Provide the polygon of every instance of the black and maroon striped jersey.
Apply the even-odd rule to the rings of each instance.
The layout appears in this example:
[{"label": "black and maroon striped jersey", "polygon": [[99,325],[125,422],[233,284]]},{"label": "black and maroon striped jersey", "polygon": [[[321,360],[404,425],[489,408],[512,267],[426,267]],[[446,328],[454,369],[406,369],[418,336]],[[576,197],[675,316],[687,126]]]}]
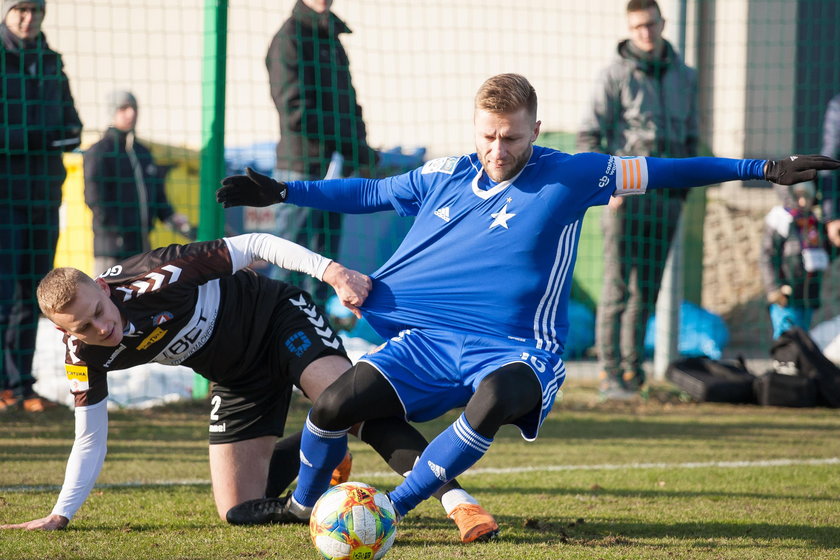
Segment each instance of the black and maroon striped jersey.
[{"label": "black and maroon striped jersey", "polygon": [[235,272],[230,246],[224,239],[181,245],[172,245],[134,256],[111,268],[100,276],[111,288],[111,298],[127,321],[123,339],[118,347],[89,346],[72,336],[65,335],[66,353],[65,366],[77,407],[94,404],[107,397],[107,372],[153,362],[169,365],[185,365],[209,380],[232,386],[247,382],[266,351],[265,338],[271,335],[272,318],[280,293],[287,285],[259,275],[247,268]]}]

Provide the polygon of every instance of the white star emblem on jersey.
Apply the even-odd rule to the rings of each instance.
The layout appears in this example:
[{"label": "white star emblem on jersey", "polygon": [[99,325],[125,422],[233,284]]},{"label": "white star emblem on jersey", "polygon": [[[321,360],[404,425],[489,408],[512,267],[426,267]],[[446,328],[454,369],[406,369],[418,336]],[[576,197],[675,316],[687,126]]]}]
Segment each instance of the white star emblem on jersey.
[{"label": "white star emblem on jersey", "polygon": [[500,211],[496,213],[491,214],[491,216],[494,220],[489,227],[490,230],[497,226],[501,226],[505,228],[505,229],[509,229],[507,221],[517,214],[507,212],[507,202]]}]

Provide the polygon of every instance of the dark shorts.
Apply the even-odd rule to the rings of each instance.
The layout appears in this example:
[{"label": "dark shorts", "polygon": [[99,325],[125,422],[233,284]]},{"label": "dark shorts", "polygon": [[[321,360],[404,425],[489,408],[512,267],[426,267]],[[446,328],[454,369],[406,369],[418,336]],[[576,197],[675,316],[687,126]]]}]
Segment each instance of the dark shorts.
[{"label": "dark shorts", "polygon": [[282,437],[294,384],[299,387],[300,377],[307,366],[319,358],[331,355],[346,356],[341,340],[328,322],[322,310],[315,306],[308,294],[290,286],[279,298],[272,315],[271,334],[267,337],[265,359],[247,373],[245,382],[238,384],[214,384],[211,392],[210,405],[209,444],[231,443],[269,435]]}]

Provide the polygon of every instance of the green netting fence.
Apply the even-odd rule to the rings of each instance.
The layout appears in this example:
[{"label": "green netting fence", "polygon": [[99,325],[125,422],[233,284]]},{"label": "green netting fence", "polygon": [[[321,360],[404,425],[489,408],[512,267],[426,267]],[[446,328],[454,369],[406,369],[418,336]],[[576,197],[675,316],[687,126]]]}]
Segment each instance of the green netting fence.
[{"label": "green netting fence", "polygon": [[[33,97],[18,104],[13,75],[28,72],[29,61],[16,68],[6,52],[0,77],[0,206],[6,210],[29,204],[28,226],[0,219],[0,251],[4,286],[22,274],[37,282],[37,272],[13,267],[13,235],[29,236],[29,254],[49,258],[52,251],[37,240],[50,226],[38,226],[38,212],[61,200],[56,266],[71,265],[95,275],[93,214],[85,201],[85,154],[106,135],[114,114],[109,92],[128,89],[137,99],[136,142],[149,148],[172,210],[187,217],[191,228],[172,227],[147,203],[151,247],[245,231],[284,233],[282,212],[275,208],[220,211],[212,196],[220,178],[249,166],[270,174],[277,168],[315,177],[331,170],[342,175],[382,176],[402,171],[431,158],[473,152],[472,97],[483,79],[500,72],[518,72],[528,77],[538,91],[543,144],[574,153],[575,138],[602,69],[616,56],[617,43],[628,36],[623,0],[598,0],[582,3],[551,1],[337,0],[332,10],[353,32],[340,34],[340,45],[327,33],[314,37],[299,54],[269,46],[297,3],[292,0],[182,1],[50,0],[42,27],[52,49],[60,52],[76,110],[83,124],[80,148],[60,155],[65,172],[42,166],[35,156],[54,154],[55,147],[42,143],[13,148],[15,134],[50,135],[58,125],[30,105],[57,103],[54,99]],[[823,146],[823,121],[829,101],[840,92],[840,43],[835,39],[840,4],[832,0],[663,0],[664,36],[697,72],[700,153],[729,157],[770,158],[837,148]],[[689,301],[721,317],[730,333],[722,354],[766,358],[771,341],[770,319],[758,264],[764,217],[779,198],[765,182],[715,185],[690,194],[683,218],[684,243],[671,302]],[[312,215],[297,233],[315,247],[364,272],[372,272],[398,244],[411,222],[388,214],[332,220]],[[575,275],[574,298],[593,312],[599,303],[604,275],[602,212],[596,207],[585,220]],[[837,259],[824,275],[821,307],[813,314],[813,327],[840,315],[840,271]],[[287,146],[275,151],[283,129],[319,139],[320,148],[297,154]],[[281,90],[282,81],[304,80],[314,90],[315,105],[295,105]],[[58,69],[41,63],[42,74],[27,77],[29,91],[52,87],[61,78]],[[139,206],[130,195],[119,195],[110,200],[107,212],[129,215]],[[127,173],[104,176],[117,189],[135,189],[135,166]],[[32,181],[57,182],[61,195],[31,192]],[[2,304],[7,313],[24,295],[4,287]],[[12,351],[6,344],[5,363],[17,362],[33,348]],[[360,132],[362,125],[367,146],[387,155],[373,166]],[[277,103],[291,103],[295,110],[281,123]],[[342,48],[348,59],[326,70],[319,61],[343,57]],[[573,358],[593,361],[592,348]],[[134,221],[121,228],[144,234]],[[335,166],[334,152],[343,153],[343,165]],[[492,290],[493,278],[477,278]],[[31,159],[16,167],[24,151]],[[345,72],[352,74],[352,90],[345,81]]]}]

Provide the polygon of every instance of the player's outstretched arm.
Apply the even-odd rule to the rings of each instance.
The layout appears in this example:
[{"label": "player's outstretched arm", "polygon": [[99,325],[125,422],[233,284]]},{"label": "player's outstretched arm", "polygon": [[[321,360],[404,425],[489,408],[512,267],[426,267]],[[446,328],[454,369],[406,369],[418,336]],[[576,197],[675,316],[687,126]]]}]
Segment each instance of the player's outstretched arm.
[{"label": "player's outstretched arm", "polygon": [[75,429],[76,435],[65,472],[64,484],[51,514],[45,517],[22,523],[2,525],[0,529],[57,530],[65,528],[75,513],[83,504],[90,492],[101,469],[106,454],[107,432],[107,399],[91,405],[81,407],[77,406],[75,410],[76,424]]},{"label": "player's outstretched arm", "polygon": [[328,266],[323,275],[323,281],[333,287],[341,303],[355,314],[356,318],[361,318],[361,313],[359,308],[364,302],[371,288],[372,284],[371,280],[368,276],[353,270],[349,269],[334,261]]},{"label": "player's outstretched arm", "polygon": [[64,529],[69,523],[69,519],[61,515],[51,514],[46,517],[29,521],[25,523],[0,525],[0,529],[13,529],[36,530],[57,530]]},{"label": "player's outstretched arm", "polygon": [[274,264],[283,269],[305,273],[321,280],[331,260],[291,241],[266,233],[249,233],[225,238],[232,260],[232,271],[235,272],[250,265],[258,259]]},{"label": "player's outstretched arm", "polygon": [[[647,190],[666,188],[689,188],[736,180],[762,179],[781,184],[788,185],[813,179],[819,170],[831,170],[840,169],[840,161],[820,155],[793,155],[781,160],[737,159],[710,157],[680,158],[665,158],[645,157],[647,172]],[[634,174],[625,174],[621,184],[615,191],[620,194],[641,194],[638,190],[623,188],[628,184],[637,186],[633,180]]]},{"label": "player's outstretched arm", "polygon": [[284,202],[287,196],[287,189],[285,183],[279,182],[248,167],[245,175],[235,175],[226,177],[221,181],[222,186],[216,191],[216,200],[226,208],[241,206],[263,207]]},{"label": "player's outstretched arm", "polygon": [[766,180],[783,185],[791,185],[806,181],[815,180],[818,171],[825,170],[835,170],[840,168],[840,161],[823,155],[793,155],[779,161],[768,160],[764,169]]}]

